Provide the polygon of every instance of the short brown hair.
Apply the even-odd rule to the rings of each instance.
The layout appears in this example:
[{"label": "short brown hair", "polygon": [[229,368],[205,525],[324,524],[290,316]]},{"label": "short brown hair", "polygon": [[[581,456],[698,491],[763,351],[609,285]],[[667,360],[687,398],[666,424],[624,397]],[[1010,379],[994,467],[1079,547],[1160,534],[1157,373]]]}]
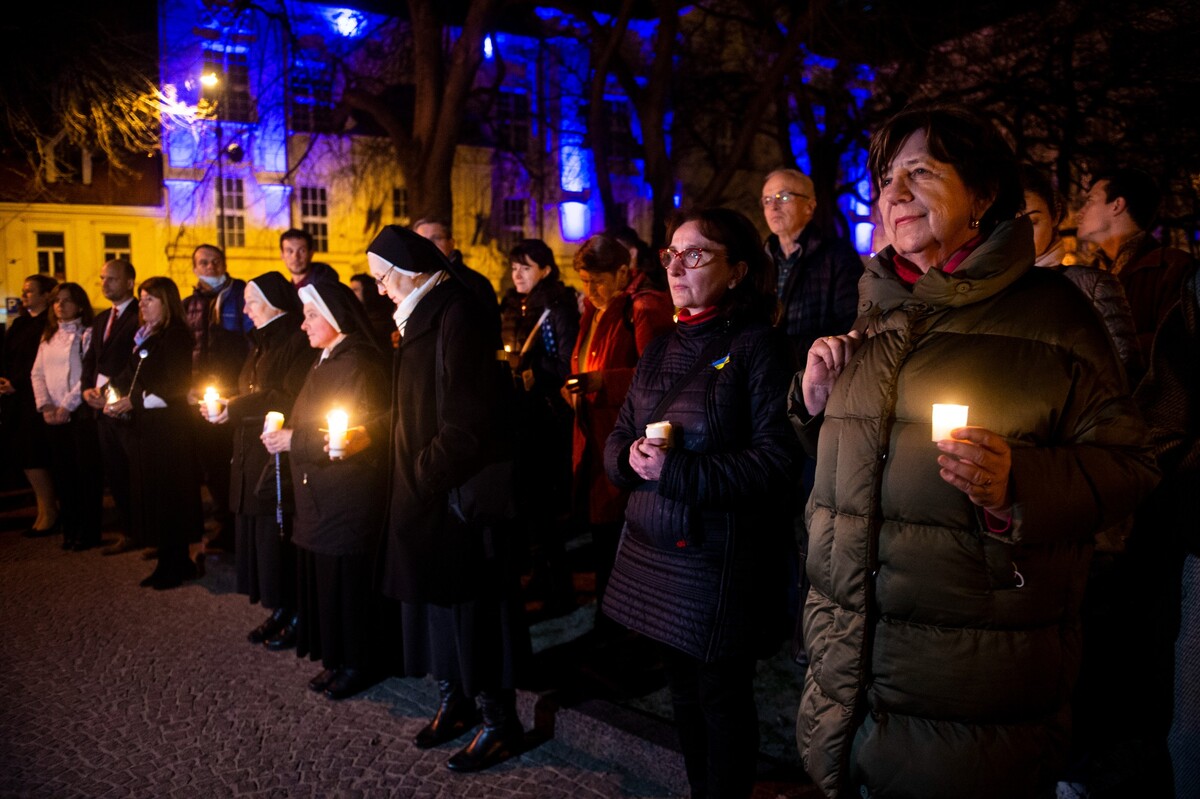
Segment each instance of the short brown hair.
[{"label": "short brown hair", "polygon": [[165,329],[173,324],[177,324],[186,327],[186,317],[177,285],[172,279],[162,276],[153,276],[143,281],[138,287],[138,295],[144,292],[154,297],[164,304],[164,318],[158,329]]}]

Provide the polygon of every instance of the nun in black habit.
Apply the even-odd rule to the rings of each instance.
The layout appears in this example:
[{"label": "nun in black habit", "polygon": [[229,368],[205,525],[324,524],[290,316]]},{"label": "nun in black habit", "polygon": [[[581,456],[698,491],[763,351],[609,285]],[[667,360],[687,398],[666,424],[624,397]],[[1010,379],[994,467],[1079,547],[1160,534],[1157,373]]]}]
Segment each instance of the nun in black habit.
[{"label": "nun in black habit", "polygon": [[[317,354],[301,329],[302,307],[290,282],[277,272],[266,273],[246,282],[243,308],[255,327],[250,335],[254,345],[239,374],[237,394],[211,423],[230,425],[233,437],[230,496],[231,510],[235,515],[237,590],[273,613],[247,635],[250,641],[278,651],[295,644],[297,603],[295,550],[289,533],[294,510],[291,478],[287,471],[288,455],[283,453],[278,461],[267,452],[260,439],[266,414],[273,411],[289,418],[297,395]],[[275,465],[279,462],[282,475],[276,482]]]},{"label": "nun in black habit", "polygon": [[301,388],[284,429],[261,434],[268,452],[290,452],[295,505],[293,540],[297,550],[299,619],[297,630],[297,655],[321,659],[324,669],[309,682],[309,687],[331,699],[343,699],[359,692],[377,681],[379,672],[371,645],[375,606],[372,578],[386,494],[386,445],[384,436],[360,437],[360,446],[346,451],[346,456],[332,457],[325,432],[331,411],[345,412],[352,426],[385,415],[388,401],[385,357],[374,339],[364,311],[352,291],[341,283],[325,282],[302,287],[299,292],[304,314],[303,328],[311,346],[321,352]]},{"label": "nun in black habit", "polygon": [[530,647],[508,533],[511,525],[511,473],[502,468],[511,458],[507,367],[497,361],[499,330],[497,309],[483,304],[458,266],[447,261],[431,242],[401,227],[386,226],[368,248],[368,270],[397,306],[395,318],[401,336],[393,370],[391,486],[382,562],[384,595],[400,602],[405,673],[411,676],[434,675],[442,700],[435,716],[415,737],[416,747],[429,748],[454,740],[484,720],[470,743],[447,761],[452,770],[477,772],[520,752],[524,733],[515,712],[515,679]]}]

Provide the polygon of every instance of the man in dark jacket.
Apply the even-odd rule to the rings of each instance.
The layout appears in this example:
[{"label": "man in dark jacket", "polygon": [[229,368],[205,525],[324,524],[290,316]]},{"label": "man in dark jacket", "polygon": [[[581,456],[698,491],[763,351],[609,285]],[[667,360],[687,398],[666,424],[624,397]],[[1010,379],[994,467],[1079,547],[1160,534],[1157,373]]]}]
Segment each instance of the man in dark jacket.
[{"label": "man in dark jacket", "polygon": [[311,234],[304,230],[293,228],[285,231],[280,237],[281,257],[296,289],[322,281],[339,282],[338,273],[329,264],[312,261],[313,249],[313,240]]},{"label": "man in dark jacket", "polygon": [[[102,294],[113,306],[98,314],[93,321],[91,343],[84,357],[81,381],[84,401],[95,410],[102,409],[107,399],[104,390],[110,380],[125,368],[139,324],[138,301],[134,296],[136,273],[134,266],[126,260],[110,260],[102,267],[100,275]],[[97,423],[104,477],[114,500],[122,532],[116,543],[101,552],[105,555],[119,554],[142,546],[132,538],[132,513],[129,477],[128,434],[127,423],[98,412]]]},{"label": "man in dark jacket", "polygon": [[[224,252],[212,244],[202,244],[193,251],[193,273],[198,280],[185,306],[197,309],[192,332],[197,336],[193,362],[193,390],[199,392],[211,384],[224,396],[231,396],[236,389],[237,377],[249,348],[248,332],[254,327],[244,311],[245,281],[228,275]],[[213,520],[220,530],[205,542],[205,550],[232,547],[233,521],[229,498],[232,440],[227,428],[212,425],[196,417],[196,447],[204,482],[214,500]]]},{"label": "man in dark jacket", "polygon": [[858,282],[863,273],[862,261],[848,241],[825,235],[815,229],[812,220],[817,206],[813,184],[809,177],[794,169],[779,169],[768,174],[763,187],[761,200],[764,216],[771,233],[766,242],[767,253],[775,263],[782,314],[778,324],[792,341],[802,362],[815,338],[847,332],[857,316]]},{"label": "man in dark jacket", "polygon": [[1093,182],[1078,215],[1077,234],[1079,239],[1098,247],[1096,266],[1112,273],[1121,281],[1133,313],[1138,340],[1143,352],[1148,358],[1156,329],[1172,306],[1178,301],[1182,280],[1192,265],[1192,259],[1184,252],[1161,243],[1150,234],[1157,217],[1161,196],[1154,179],[1140,169],[1123,168],[1099,175]]}]

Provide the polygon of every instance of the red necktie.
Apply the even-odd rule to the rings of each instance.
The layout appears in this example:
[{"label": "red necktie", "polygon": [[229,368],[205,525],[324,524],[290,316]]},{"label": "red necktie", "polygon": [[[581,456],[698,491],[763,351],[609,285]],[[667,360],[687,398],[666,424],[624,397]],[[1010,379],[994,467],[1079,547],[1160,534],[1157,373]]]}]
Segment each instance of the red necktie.
[{"label": "red necktie", "polygon": [[103,342],[107,343],[114,325],[114,323],[119,313],[117,308],[113,307],[110,311],[110,315],[107,322],[103,337]]}]

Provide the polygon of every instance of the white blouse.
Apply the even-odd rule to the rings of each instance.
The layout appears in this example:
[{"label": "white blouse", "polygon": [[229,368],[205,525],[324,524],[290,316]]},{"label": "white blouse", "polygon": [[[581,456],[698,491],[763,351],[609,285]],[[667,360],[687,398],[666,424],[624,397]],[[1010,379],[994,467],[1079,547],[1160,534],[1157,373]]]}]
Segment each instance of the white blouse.
[{"label": "white blouse", "polygon": [[59,328],[49,340],[40,343],[31,375],[37,410],[42,411],[61,406],[71,413],[82,404],[81,383],[83,356],[91,342],[91,327],[84,327],[79,320],[60,323]]}]

